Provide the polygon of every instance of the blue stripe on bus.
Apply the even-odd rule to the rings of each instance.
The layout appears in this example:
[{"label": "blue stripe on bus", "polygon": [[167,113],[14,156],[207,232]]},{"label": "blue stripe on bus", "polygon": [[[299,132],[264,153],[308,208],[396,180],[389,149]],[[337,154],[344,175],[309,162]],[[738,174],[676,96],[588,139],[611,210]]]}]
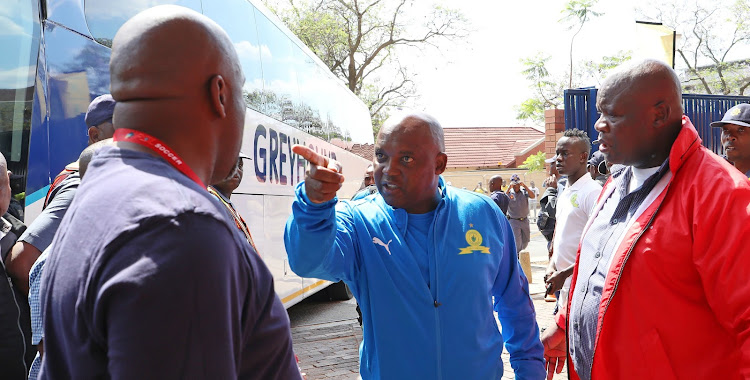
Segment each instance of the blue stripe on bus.
[{"label": "blue stripe on bus", "polygon": [[36,202],[41,199],[44,199],[51,185],[47,185],[41,189],[31,194],[26,196],[25,200],[26,206],[30,205]]}]

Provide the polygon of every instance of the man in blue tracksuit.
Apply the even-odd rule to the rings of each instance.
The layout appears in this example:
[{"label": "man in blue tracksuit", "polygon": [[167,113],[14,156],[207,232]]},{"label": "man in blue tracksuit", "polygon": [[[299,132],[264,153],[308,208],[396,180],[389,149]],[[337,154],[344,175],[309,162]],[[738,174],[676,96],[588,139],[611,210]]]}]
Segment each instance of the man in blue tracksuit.
[{"label": "man in blue tracksuit", "polygon": [[[295,146],[293,151],[311,162],[306,180],[297,186],[293,212],[286,226],[285,241],[291,267],[298,275],[346,282],[358,300],[363,316],[364,339],[360,352],[360,372],[363,379],[501,379],[503,372],[501,357],[504,341],[511,356],[510,361],[518,379],[543,379],[545,375],[543,353],[533,305],[528,293],[528,283],[518,264],[513,236],[509,224],[496,204],[486,196],[446,186],[440,176],[446,166],[442,127],[432,118],[422,113],[391,117],[381,129],[375,145],[375,179],[378,192],[358,201],[337,201],[336,192],[344,181],[339,164],[303,146]],[[498,312],[503,332],[499,332],[492,309]]]}]

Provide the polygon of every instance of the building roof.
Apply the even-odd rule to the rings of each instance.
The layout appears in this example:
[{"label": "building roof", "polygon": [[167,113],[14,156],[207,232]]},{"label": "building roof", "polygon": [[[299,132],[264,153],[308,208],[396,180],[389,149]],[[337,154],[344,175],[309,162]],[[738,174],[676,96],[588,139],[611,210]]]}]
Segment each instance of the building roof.
[{"label": "building roof", "polygon": [[446,152],[448,156],[448,168],[466,168],[506,166],[515,161],[515,156],[538,144],[544,137],[544,132],[532,127],[510,127],[478,128],[448,128],[444,129]]},{"label": "building roof", "polygon": [[374,144],[353,144],[352,146],[346,149],[351,152],[355,154],[368,160],[374,160]]}]

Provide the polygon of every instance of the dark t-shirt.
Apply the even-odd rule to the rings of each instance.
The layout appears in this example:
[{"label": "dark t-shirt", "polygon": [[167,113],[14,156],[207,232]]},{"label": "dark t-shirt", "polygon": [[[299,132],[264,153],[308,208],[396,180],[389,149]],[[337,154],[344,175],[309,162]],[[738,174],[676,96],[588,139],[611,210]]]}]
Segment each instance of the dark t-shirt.
[{"label": "dark t-shirt", "polygon": [[504,214],[507,214],[509,204],[510,200],[507,194],[506,194],[502,191],[493,191],[490,196],[493,200],[498,206]]},{"label": "dark t-shirt", "polygon": [[45,352],[40,377],[44,379],[78,379],[101,378],[125,379],[296,379],[300,377],[294,357],[287,313],[275,293],[271,274],[230,220],[223,206],[208,192],[160,159],[147,154],[105,146],[94,158],[70,208],[60,226],[44,271],[42,303],[45,327]]}]

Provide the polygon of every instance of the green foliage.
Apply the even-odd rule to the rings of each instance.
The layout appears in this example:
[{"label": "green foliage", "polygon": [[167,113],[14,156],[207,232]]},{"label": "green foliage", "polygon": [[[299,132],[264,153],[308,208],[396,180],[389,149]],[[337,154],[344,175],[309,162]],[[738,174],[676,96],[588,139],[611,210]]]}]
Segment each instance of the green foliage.
[{"label": "green foliage", "polygon": [[516,117],[519,120],[525,120],[530,121],[536,124],[543,124],[545,116],[544,117],[544,112],[547,108],[541,100],[535,97],[526,100],[518,106],[514,107],[517,114]]},{"label": "green foliage", "polygon": [[616,55],[610,56],[604,56],[601,61],[597,62],[593,61],[587,61],[583,63],[583,77],[588,81],[588,85],[600,85],[602,81],[611,70],[632,59],[632,51],[619,51]]},{"label": "green foliage", "polygon": [[601,16],[603,13],[595,11],[592,9],[598,2],[598,0],[570,0],[561,12],[565,16],[559,21],[570,24],[568,29],[572,29],[576,24],[581,26],[592,18]]},{"label": "green foliage", "polygon": [[[568,88],[570,81],[561,74],[551,73],[547,66],[552,57],[539,53],[532,57],[525,58],[521,60],[524,67],[522,73],[529,82],[529,86],[534,92],[532,97],[526,100],[516,107],[517,119],[531,122],[537,125],[544,125],[544,110],[557,108],[562,105],[564,89]],[[577,70],[573,72],[572,88],[587,86],[598,85],[612,69],[631,59],[631,51],[624,52],[622,51],[615,55],[602,57],[601,61],[585,61],[577,65]]]},{"label": "green foliage", "polygon": [[569,24],[569,29],[573,29],[577,25],[578,29],[571,38],[570,47],[570,55],[569,83],[568,88],[573,88],[573,74],[574,70],[573,65],[573,46],[575,38],[582,29],[585,23],[592,18],[603,15],[603,13],[594,11],[592,8],[597,4],[598,0],[570,0],[565,6],[562,12],[564,16],[560,21],[561,22]]},{"label": "green foliage", "polygon": [[545,162],[546,157],[544,152],[539,152],[535,154],[528,157],[519,167],[527,170],[532,173],[535,172],[543,171],[545,166]]}]

